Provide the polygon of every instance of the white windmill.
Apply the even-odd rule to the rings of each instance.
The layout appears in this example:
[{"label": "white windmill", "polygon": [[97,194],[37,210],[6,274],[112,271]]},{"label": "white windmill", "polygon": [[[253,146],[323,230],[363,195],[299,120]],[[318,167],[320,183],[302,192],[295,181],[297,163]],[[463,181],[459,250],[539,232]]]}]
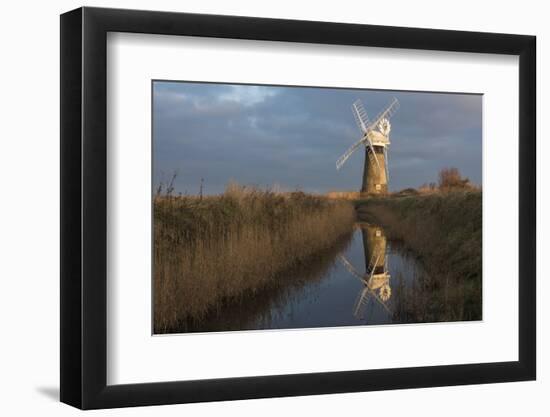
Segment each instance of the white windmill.
[{"label": "white windmill", "polygon": [[390,143],[389,138],[391,127],[389,119],[396,112],[399,107],[398,99],[394,98],[387,108],[377,115],[373,122],[369,122],[367,114],[362,102],[358,99],[352,105],[352,110],[357,124],[362,134],[361,139],[352,145],[336,162],[336,168],[339,170],[351,155],[358,149],[365,145],[365,156],[363,178],[361,192],[377,194],[386,193],[388,189],[389,174],[388,169],[387,148]]}]

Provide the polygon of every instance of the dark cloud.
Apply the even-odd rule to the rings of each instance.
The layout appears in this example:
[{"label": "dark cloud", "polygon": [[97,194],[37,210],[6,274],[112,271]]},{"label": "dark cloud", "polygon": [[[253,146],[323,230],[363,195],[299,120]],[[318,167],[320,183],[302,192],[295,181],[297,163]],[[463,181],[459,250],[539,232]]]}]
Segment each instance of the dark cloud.
[{"label": "dark cloud", "polygon": [[356,189],[360,187],[364,150],[356,151],[339,172],[335,167],[335,161],[360,135],[351,112],[351,102],[361,97],[372,120],[395,96],[400,102],[400,108],[392,119],[391,145],[389,150],[390,188],[395,190],[436,180],[438,169],[447,166],[455,166],[476,183],[481,183],[481,149],[482,97],[478,95],[401,92],[342,89],[255,86],[177,82],[155,82],[153,90],[154,146],[154,180],[155,184],[177,171],[176,190],[195,194],[203,177],[206,193],[220,193],[229,179],[245,184],[252,184],[264,187],[277,184],[286,189],[300,188],[307,191],[322,192],[334,189]]}]

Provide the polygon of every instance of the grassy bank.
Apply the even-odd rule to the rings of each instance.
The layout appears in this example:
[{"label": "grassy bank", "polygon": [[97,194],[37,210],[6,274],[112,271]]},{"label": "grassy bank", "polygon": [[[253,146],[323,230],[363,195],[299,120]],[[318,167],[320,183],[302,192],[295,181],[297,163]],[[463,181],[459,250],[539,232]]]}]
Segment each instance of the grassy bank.
[{"label": "grassy bank", "polygon": [[357,202],[357,210],[360,218],[383,225],[390,239],[399,241],[413,253],[425,267],[428,273],[401,302],[400,313],[419,321],[481,320],[482,306],[481,300],[482,294],[481,278],[482,272],[482,194],[479,190],[465,192],[447,192],[399,197],[377,198]]},{"label": "grassy bank", "polygon": [[154,203],[154,324],[156,334],[176,330],[180,324],[190,320],[198,320],[229,300],[253,294],[277,283],[283,273],[299,266],[318,254],[329,249],[350,232],[355,216],[353,206],[348,202],[310,196],[299,192],[283,194],[231,185],[223,195],[210,197],[156,197]]}]

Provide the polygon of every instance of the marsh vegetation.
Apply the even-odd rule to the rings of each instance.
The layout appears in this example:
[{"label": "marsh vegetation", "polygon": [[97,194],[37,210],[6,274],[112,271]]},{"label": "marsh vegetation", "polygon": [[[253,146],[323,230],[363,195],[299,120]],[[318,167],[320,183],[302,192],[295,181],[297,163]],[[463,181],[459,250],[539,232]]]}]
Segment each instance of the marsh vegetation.
[{"label": "marsh vegetation", "polygon": [[355,218],[355,210],[350,202],[308,195],[301,192],[282,193],[233,184],[228,185],[224,193],[216,196],[172,196],[170,192],[156,194],[154,204],[154,333],[164,333],[187,327],[190,323],[199,321],[221,306],[243,298],[252,299],[258,293],[282,283],[284,272],[294,270],[323,257],[350,235]]},{"label": "marsh vegetation", "polygon": [[383,198],[374,198],[356,203],[359,217],[382,225],[389,239],[400,244],[418,259],[428,273],[413,287],[402,293],[399,308],[401,316],[409,316],[411,320],[422,322],[439,321],[478,320],[482,319],[482,193],[478,190],[453,188],[444,191],[427,194],[408,195]]}]

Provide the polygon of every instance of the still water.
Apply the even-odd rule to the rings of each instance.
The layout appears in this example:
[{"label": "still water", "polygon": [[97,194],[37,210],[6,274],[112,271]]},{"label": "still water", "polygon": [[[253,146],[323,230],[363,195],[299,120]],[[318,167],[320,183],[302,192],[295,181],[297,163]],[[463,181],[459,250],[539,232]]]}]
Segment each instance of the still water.
[{"label": "still water", "polygon": [[283,282],[271,289],[244,297],[240,300],[221,307],[199,322],[188,324],[187,332],[301,328],[389,324],[415,321],[409,314],[403,311],[403,300],[415,296],[415,286],[426,277],[426,273],[413,256],[396,243],[387,239],[382,227],[366,223],[357,223],[347,241],[321,259],[317,259],[310,265],[302,266],[299,271],[290,272]]}]

